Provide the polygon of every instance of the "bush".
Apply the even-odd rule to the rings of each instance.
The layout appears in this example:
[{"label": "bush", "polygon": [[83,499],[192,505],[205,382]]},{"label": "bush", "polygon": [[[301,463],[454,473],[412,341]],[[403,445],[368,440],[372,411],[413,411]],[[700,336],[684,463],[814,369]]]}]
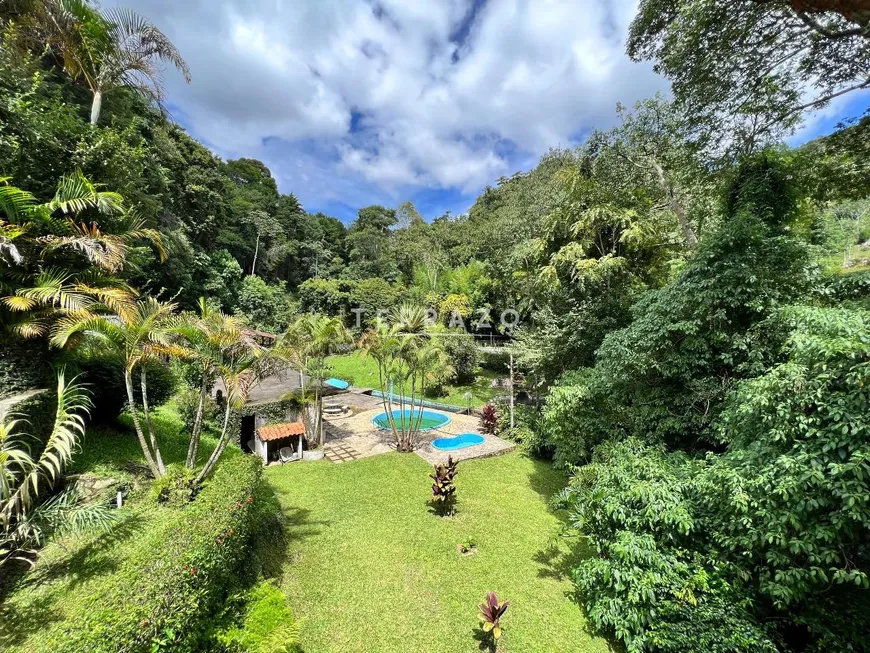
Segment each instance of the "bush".
[{"label": "bush", "polygon": [[[185,388],[176,396],[175,402],[184,425],[185,432],[192,433],[200,397],[199,389]],[[220,432],[221,427],[220,420],[222,416],[222,411],[211,396],[207,394],[203,407],[203,430],[209,430],[213,432]]]},{"label": "bush", "polygon": [[240,623],[217,633],[216,639],[228,652],[280,653],[299,651],[300,625],[294,618],[285,596],[279,589],[269,582],[261,582],[241,597],[245,604],[242,618]]},{"label": "bush", "polygon": [[479,350],[473,337],[463,335],[462,330],[455,330],[448,333],[443,339],[443,347],[451,362],[454,372],[454,381],[458,384],[468,383],[474,380],[479,362]]},{"label": "bush", "polygon": [[[107,422],[115,420],[127,407],[127,395],[124,383],[121,363],[112,359],[102,358],[95,358],[79,362],[75,365],[83,374],[83,381],[92,393],[93,409],[91,413],[91,420],[97,422]],[[178,385],[177,376],[169,365],[158,362],[148,362],[147,373],[149,407],[153,409],[165,404],[173,395]],[[134,374],[134,395],[137,405],[141,406],[141,387],[137,370]]]},{"label": "bush", "polygon": [[56,651],[140,651],[158,641],[173,651],[201,650],[200,642],[210,631],[209,621],[231,594],[237,592],[246,567],[250,564],[250,551],[258,526],[258,504],[266,491],[262,479],[262,468],[258,458],[238,455],[226,455],[194,501],[178,512],[178,517],[167,521],[143,536],[114,571],[103,575],[88,596],[83,596],[69,620],[69,626],[55,636]]},{"label": "bush", "polygon": [[0,398],[11,396],[23,391],[35,388],[49,388],[54,386],[50,362],[50,357],[47,346],[43,340],[23,340],[4,333],[0,344]]},{"label": "bush", "polygon": [[764,629],[749,610],[740,585],[732,586],[714,556],[706,557],[701,539],[704,534],[693,514],[692,483],[699,466],[680,454],[670,454],[632,439],[624,443],[601,445],[595,456],[595,462],[582,469],[556,505],[568,509],[570,522],[588,540],[597,555],[584,559],[574,571],[575,582],[592,623],[623,641],[630,652],[659,651],[691,653],[699,650],[723,652],[777,651]]},{"label": "bush", "polygon": [[783,310],[778,320],[790,329],[783,361],[756,378],[740,381],[713,425],[719,441],[728,445],[723,453],[694,458],[632,439],[598,445],[592,464],[580,469],[561,501],[577,534],[585,537],[598,556],[584,559],[574,571],[575,582],[593,623],[616,634],[631,651],[773,651],[776,645],[791,650],[862,650],[870,604],[870,555],[865,534],[870,530],[870,477],[866,470],[870,454],[868,406],[870,382],[870,312],[842,309],[800,307]]}]

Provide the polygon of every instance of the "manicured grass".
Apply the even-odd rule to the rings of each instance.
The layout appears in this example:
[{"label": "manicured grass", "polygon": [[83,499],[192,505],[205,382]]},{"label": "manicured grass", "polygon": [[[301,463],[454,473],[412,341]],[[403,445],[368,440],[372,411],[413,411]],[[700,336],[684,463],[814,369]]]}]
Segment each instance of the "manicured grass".
[{"label": "manicured grass", "polygon": [[[566,547],[556,537],[560,521],[548,508],[548,499],[564,485],[565,477],[543,462],[536,462],[515,454],[460,463],[457,481],[458,515],[446,519],[429,512],[430,466],[416,455],[393,453],[338,465],[323,461],[268,468],[266,472],[288,516],[289,548],[282,587],[296,615],[304,619],[302,643],[306,653],[368,651],[381,653],[414,651],[451,652],[479,651],[477,607],[489,590],[512,602],[503,620],[505,634],[500,650],[517,652],[608,651],[605,641],[588,634],[583,613],[570,598],[572,586],[567,577]],[[465,557],[455,547],[470,538],[477,543],[477,555]]]},{"label": "manicured grass", "polygon": [[[497,373],[480,368],[473,383],[459,385],[446,385],[444,389],[448,394],[441,396],[426,396],[430,400],[456,406],[467,407],[469,403],[473,407],[479,407],[491,400],[498,391],[491,387],[491,381],[499,376]],[[328,357],[327,362],[333,369],[333,376],[350,381],[358,387],[381,389],[377,366],[373,359],[365,355],[360,351],[356,351],[349,354],[332,356]],[[472,396],[470,400],[465,398],[466,392],[470,392]]]}]

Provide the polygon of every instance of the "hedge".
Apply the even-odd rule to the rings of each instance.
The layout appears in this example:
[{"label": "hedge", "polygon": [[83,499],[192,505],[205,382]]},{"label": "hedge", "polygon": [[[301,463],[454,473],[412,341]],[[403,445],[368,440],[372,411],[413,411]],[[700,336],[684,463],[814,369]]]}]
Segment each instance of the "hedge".
[{"label": "hedge", "polygon": [[218,612],[229,594],[239,589],[249,561],[253,537],[261,515],[257,504],[265,497],[261,463],[255,456],[226,455],[211,479],[194,501],[179,511],[179,515],[138,538],[131,546],[128,557],[81,601],[75,615],[54,633],[50,643],[58,651],[149,651],[158,641],[165,650],[194,652],[209,633],[211,617]]}]

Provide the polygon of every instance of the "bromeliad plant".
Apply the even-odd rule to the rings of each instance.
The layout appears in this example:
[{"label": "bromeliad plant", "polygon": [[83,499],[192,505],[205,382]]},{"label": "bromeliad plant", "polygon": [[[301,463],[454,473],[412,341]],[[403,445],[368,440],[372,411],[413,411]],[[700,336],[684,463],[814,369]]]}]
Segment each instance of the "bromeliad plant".
[{"label": "bromeliad plant", "polygon": [[438,464],[434,465],[434,470],[430,477],[433,481],[432,490],[433,495],[431,501],[434,508],[437,513],[443,516],[453,514],[455,505],[455,489],[454,480],[457,473],[458,463],[449,456],[446,464]]},{"label": "bromeliad plant", "polygon": [[482,623],[482,628],[485,633],[490,633],[495,642],[502,636],[502,628],[500,623],[500,619],[506,611],[509,605],[508,601],[499,602],[495,592],[488,592],[485,602],[479,605],[479,618]]}]

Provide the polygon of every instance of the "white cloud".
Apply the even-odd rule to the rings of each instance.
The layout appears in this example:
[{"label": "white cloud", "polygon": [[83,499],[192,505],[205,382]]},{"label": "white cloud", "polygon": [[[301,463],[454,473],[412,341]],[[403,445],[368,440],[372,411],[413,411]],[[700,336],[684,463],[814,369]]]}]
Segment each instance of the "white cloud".
[{"label": "white cloud", "polygon": [[[584,131],[614,123],[616,102],[631,103],[667,87],[648,65],[632,64],[624,54],[624,41],[636,0],[491,0],[480,5],[469,25],[472,0],[445,0],[436,2],[321,0],[286,2],[278,0],[120,0],[154,21],[176,44],[190,65],[194,83],[186,87],[175,73],[167,72],[168,98],[193,133],[225,155],[263,158],[285,190],[295,192],[307,205],[330,200],[355,205],[407,197],[422,189],[454,189],[469,195],[552,146],[573,144]],[[458,43],[450,40],[464,25],[464,38]]]}]

